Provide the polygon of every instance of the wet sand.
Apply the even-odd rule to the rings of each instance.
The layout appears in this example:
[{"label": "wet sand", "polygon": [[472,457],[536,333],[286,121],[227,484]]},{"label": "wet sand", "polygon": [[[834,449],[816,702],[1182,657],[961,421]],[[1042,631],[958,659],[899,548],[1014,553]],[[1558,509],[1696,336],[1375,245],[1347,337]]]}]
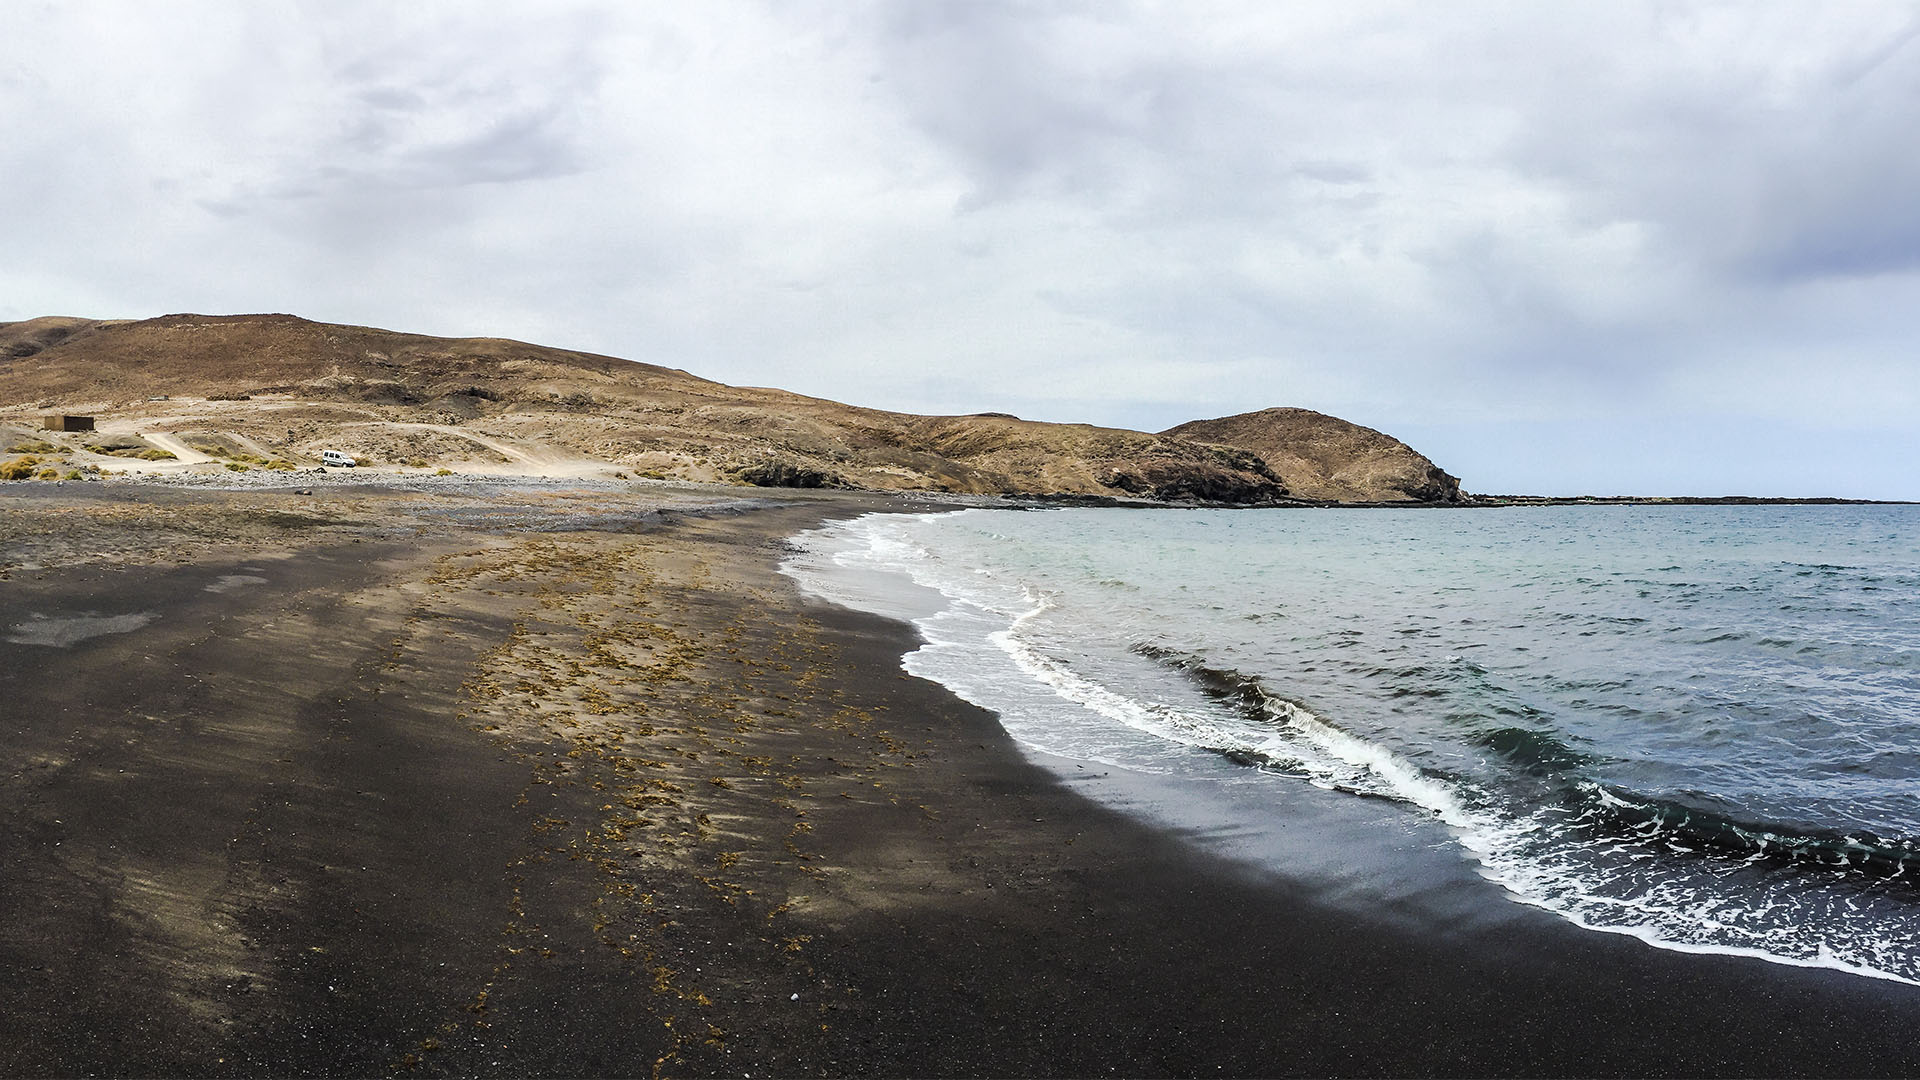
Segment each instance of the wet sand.
[{"label": "wet sand", "polygon": [[827,516],[899,505],[878,496],[802,497],[745,511],[723,495],[529,491],[504,496],[124,490],[0,496],[0,536],[20,551],[0,587],[0,961],[0,1072],[12,1075],[149,1074],[867,1075],[1908,1074],[1919,1068],[1920,990],[1829,972],[1661,952],[1518,909],[1449,926],[1347,902],[1286,873],[1287,842],[1314,865],[1347,836],[1304,810],[1250,866],[1104,806],[1022,756],[988,715],[898,670],[910,628],[806,600],[775,569],[784,538]]}]

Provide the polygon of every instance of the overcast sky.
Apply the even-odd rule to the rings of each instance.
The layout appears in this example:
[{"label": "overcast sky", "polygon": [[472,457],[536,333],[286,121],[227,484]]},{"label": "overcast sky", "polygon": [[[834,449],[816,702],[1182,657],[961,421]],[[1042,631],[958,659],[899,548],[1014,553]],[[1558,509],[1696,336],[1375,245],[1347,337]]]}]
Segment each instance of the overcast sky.
[{"label": "overcast sky", "polygon": [[1480,492],[1920,495],[1920,15],[1903,3],[1464,3],[754,3],[44,3],[4,0],[0,24],[0,319],[272,311],[433,334],[506,336],[678,366],[708,377],[917,412],[998,411],[1147,429],[1278,404],[1316,408],[1402,437]]}]

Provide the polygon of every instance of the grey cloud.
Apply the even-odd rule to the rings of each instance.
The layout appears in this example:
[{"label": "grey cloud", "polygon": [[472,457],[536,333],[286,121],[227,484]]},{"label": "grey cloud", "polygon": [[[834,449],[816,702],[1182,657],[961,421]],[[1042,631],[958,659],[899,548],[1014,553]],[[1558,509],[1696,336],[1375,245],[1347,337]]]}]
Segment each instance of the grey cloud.
[{"label": "grey cloud", "polygon": [[[120,316],[179,310],[276,310],[432,332],[526,337],[686,367],[711,377],[927,411],[997,409],[1039,418],[1151,426],[1267,404],[1305,405],[1420,439],[1473,487],[1540,487],[1556,468],[1622,491],[1680,467],[1708,487],[1739,479],[1688,426],[1760,460],[1782,414],[1816,415],[1838,434],[1793,452],[1810,489],[1822,468],[1876,494],[1915,494],[1910,476],[1853,477],[1849,446],[1920,455],[1920,405],[1900,393],[1920,306],[1920,163],[1911,134],[1920,97],[1914,26],[1894,7],[1709,3],[1381,4],[887,2],[802,4],[731,0],[656,7],[587,3],[126,7],[102,36],[90,10],[36,7],[0,63],[0,200],[13,248],[0,270],[0,319],[57,311]],[[1635,441],[1634,454],[1591,457],[1609,429]]]},{"label": "grey cloud", "polygon": [[1920,100],[1920,49],[1912,45],[1918,32],[1912,25],[1872,28],[1806,61],[1808,72],[1774,71],[1754,56],[1726,69],[1661,70],[1652,86],[1627,62],[1610,69],[1585,101],[1534,116],[1534,127],[1519,141],[1517,161],[1563,185],[1595,217],[1644,222],[1659,232],[1669,256],[1754,287],[1904,271],[1920,267],[1920,206],[1911,195],[1920,185],[1920,144],[1912,136],[1915,103]]},{"label": "grey cloud", "polygon": [[333,181],[358,186],[426,189],[515,182],[573,175],[584,168],[585,152],[575,132],[570,130],[564,108],[556,102],[532,109],[467,117],[466,130],[452,137],[407,141],[396,140],[390,130],[373,131],[365,126],[340,141],[358,152],[340,155],[355,164],[326,167],[320,174]]},{"label": "grey cloud", "polygon": [[1356,165],[1292,160],[1288,144],[1298,125],[1271,93],[1271,81],[1285,76],[1242,57],[1194,56],[1174,44],[1127,32],[1125,6],[1096,4],[1018,5],[956,3],[903,6],[880,44],[884,76],[922,132],[949,152],[972,185],[966,209],[1031,198],[1069,200],[1102,212],[1115,227],[1129,228],[1182,218],[1268,215],[1300,194],[1299,180],[1346,184],[1364,181],[1368,172]]},{"label": "grey cloud", "polygon": [[897,87],[921,128],[954,151],[976,187],[971,203],[978,205],[1046,188],[1098,186],[1102,174],[1096,160],[1102,143],[1125,131],[1116,110],[1123,104],[1119,90],[1095,73],[1065,69],[1044,38],[1058,26],[1053,17],[1029,18],[1017,6],[997,3],[932,3],[893,8],[885,76]]},{"label": "grey cloud", "polygon": [[381,86],[361,91],[355,95],[361,102],[374,109],[402,111],[416,111],[425,108],[428,104],[426,98],[416,91],[405,88]]},{"label": "grey cloud", "polygon": [[1373,179],[1373,171],[1360,164],[1332,161],[1309,161],[1296,164],[1292,170],[1302,177],[1330,185],[1346,185],[1366,183]]},{"label": "grey cloud", "polygon": [[581,171],[589,157],[589,134],[576,120],[582,103],[593,98],[597,66],[579,59],[478,85],[452,81],[443,72],[424,72],[413,86],[382,85],[342,96],[333,136],[319,140],[312,155],[316,160],[336,163],[327,170],[333,178],[381,186],[422,188],[510,182],[568,175]]},{"label": "grey cloud", "polygon": [[[512,40],[499,40],[500,29],[443,22],[393,40],[335,42],[322,49],[326,91],[305,113],[291,115],[261,149],[254,177],[231,181],[199,199],[197,204],[218,217],[264,220],[284,238],[353,253],[401,240],[446,242],[451,231],[487,216],[488,210],[463,189],[555,180],[578,175],[593,165],[591,124],[582,119],[584,107],[593,100],[603,68],[593,54],[592,25],[571,24],[543,50],[521,54]],[[495,53],[499,63],[480,66],[471,62],[474,52]]]}]

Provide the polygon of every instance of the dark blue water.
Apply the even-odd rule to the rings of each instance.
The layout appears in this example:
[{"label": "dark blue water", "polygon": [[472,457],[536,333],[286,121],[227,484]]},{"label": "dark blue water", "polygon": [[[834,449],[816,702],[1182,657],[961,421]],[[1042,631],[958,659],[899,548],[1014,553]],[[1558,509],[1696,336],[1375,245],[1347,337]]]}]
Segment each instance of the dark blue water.
[{"label": "dark blue water", "polygon": [[878,515],[809,535],[793,571],[819,591],[846,600],[849,574],[900,574],[940,592],[945,608],[919,620],[929,642],[907,666],[1000,713],[1010,732],[1037,749],[1140,771],[1181,775],[1198,756],[1235,761],[1252,777],[1390,800],[1448,825],[1462,855],[1513,897],[1594,928],[1635,934],[1663,947],[1745,953],[1920,982],[1920,507],[1571,507],[1460,511],[977,511],[921,517]]}]

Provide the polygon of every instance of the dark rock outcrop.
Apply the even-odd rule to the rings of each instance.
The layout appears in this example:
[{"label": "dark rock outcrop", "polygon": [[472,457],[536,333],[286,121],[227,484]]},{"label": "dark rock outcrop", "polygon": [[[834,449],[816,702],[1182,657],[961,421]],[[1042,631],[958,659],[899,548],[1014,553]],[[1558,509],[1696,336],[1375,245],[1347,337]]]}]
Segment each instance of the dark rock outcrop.
[{"label": "dark rock outcrop", "polygon": [[738,481],[755,486],[816,489],[848,487],[844,480],[836,475],[786,459],[775,459],[743,467],[735,472],[734,476]]}]

